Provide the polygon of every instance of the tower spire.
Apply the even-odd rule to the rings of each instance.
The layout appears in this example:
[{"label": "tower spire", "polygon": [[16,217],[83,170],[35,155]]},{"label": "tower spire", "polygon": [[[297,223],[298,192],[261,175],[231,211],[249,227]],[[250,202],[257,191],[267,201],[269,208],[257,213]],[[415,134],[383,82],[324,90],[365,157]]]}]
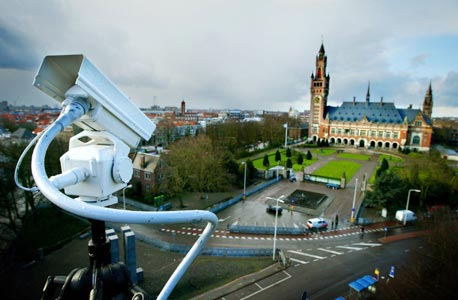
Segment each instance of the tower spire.
[{"label": "tower spire", "polygon": [[430,118],[431,118],[432,114],[433,102],[433,98],[431,82],[430,81],[428,88],[426,92],[425,98],[423,104],[423,108],[422,110],[424,114]]},{"label": "tower spire", "polygon": [[369,103],[370,99],[370,80],[368,83],[368,87],[366,97],[366,103]]}]

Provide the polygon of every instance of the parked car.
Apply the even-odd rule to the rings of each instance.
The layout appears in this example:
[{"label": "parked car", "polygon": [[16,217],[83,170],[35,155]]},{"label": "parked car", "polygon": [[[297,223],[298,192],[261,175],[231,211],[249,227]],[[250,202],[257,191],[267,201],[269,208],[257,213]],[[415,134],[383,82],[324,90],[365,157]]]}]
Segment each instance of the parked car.
[{"label": "parked car", "polygon": [[296,182],[297,180],[295,175],[294,174],[290,176],[289,181],[292,182]]},{"label": "parked car", "polygon": [[274,213],[278,212],[278,214],[281,214],[283,209],[281,206],[277,205],[268,205],[267,209],[266,207],[266,212],[269,213]]},{"label": "parked car", "polygon": [[325,185],[327,186],[327,187],[331,189],[339,189],[341,188],[339,184],[329,183]]},{"label": "parked car", "polygon": [[328,225],[327,221],[322,218],[312,218],[307,221],[307,227],[310,229],[326,229]]}]

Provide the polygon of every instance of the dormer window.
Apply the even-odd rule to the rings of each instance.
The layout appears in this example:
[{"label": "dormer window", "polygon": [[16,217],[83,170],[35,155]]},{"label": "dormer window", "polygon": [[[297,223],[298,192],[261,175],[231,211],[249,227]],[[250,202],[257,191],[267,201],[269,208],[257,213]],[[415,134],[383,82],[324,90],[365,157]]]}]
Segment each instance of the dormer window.
[{"label": "dormer window", "polygon": [[420,127],[422,126],[422,122],[420,121],[415,121],[415,126]]}]

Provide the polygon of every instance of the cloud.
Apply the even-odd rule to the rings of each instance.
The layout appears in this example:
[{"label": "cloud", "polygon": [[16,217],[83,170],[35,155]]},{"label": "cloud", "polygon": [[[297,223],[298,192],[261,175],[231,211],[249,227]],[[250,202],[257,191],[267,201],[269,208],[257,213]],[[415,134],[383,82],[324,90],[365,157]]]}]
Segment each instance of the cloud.
[{"label": "cloud", "polygon": [[426,61],[430,55],[426,53],[424,53],[419,55],[418,55],[412,58],[410,62],[410,66],[413,68],[417,67],[426,63]]},{"label": "cloud", "polygon": [[[432,60],[429,51],[414,43],[411,49],[407,49],[408,57],[399,58],[397,48],[407,45],[404,41],[439,35],[458,35],[457,1],[442,1],[432,4],[428,1],[327,1],[276,1],[216,1],[212,0],[188,1],[152,1],[140,0],[127,4],[123,1],[114,0],[108,5],[103,1],[26,1],[4,1],[0,3],[0,24],[10,24],[0,34],[0,68],[36,69],[45,55],[83,53],[139,106],[146,107],[156,104],[163,106],[178,105],[184,98],[189,108],[225,108],[286,110],[291,106],[299,110],[309,109],[310,74],[315,70],[315,58],[323,38],[328,58],[328,70],[331,76],[330,101],[339,104],[355,96],[363,100],[367,87],[367,82],[371,80],[371,92],[374,100],[384,96],[386,101],[400,101],[400,107],[415,102],[421,103],[429,81],[457,71],[450,66],[429,72],[428,77],[415,73],[415,67],[428,68]],[[439,59],[455,60],[455,54],[451,51]],[[1,90],[0,99],[15,92]],[[30,101],[40,98],[37,91]],[[443,98],[438,88],[437,98]]]},{"label": "cloud", "polygon": [[25,70],[29,69],[35,65],[35,61],[36,57],[33,50],[30,42],[26,40],[25,36],[18,30],[11,28],[0,22],[0,68],[16,69]]}]

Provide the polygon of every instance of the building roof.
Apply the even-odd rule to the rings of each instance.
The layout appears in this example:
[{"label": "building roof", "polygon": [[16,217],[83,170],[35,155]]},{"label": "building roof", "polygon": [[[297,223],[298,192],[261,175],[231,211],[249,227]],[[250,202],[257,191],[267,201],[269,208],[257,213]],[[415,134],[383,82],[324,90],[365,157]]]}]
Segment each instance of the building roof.
[{"label": "building roof", "polygon": [[158,163],[160,159],[160,156],[147,153],[140,153],[138,151],[133,159],[133,168],[138,170],[142,170],[150,172],[154,172]]},{"label": "building roof", "polygon": [[363,102],[350,101],[346,102],[343,102],[341,106],[337,107],[327,106],[325,115],[332,121],[355,122],[362,120],[365,118],[370,122],[375,123],[402,124],[406,116],[409,123],[420,113],[428,124],[431,124],[430,119],[426,116],[418,109],[397,109],[393,103],[386,103],[382,101],[378,102]]}]

